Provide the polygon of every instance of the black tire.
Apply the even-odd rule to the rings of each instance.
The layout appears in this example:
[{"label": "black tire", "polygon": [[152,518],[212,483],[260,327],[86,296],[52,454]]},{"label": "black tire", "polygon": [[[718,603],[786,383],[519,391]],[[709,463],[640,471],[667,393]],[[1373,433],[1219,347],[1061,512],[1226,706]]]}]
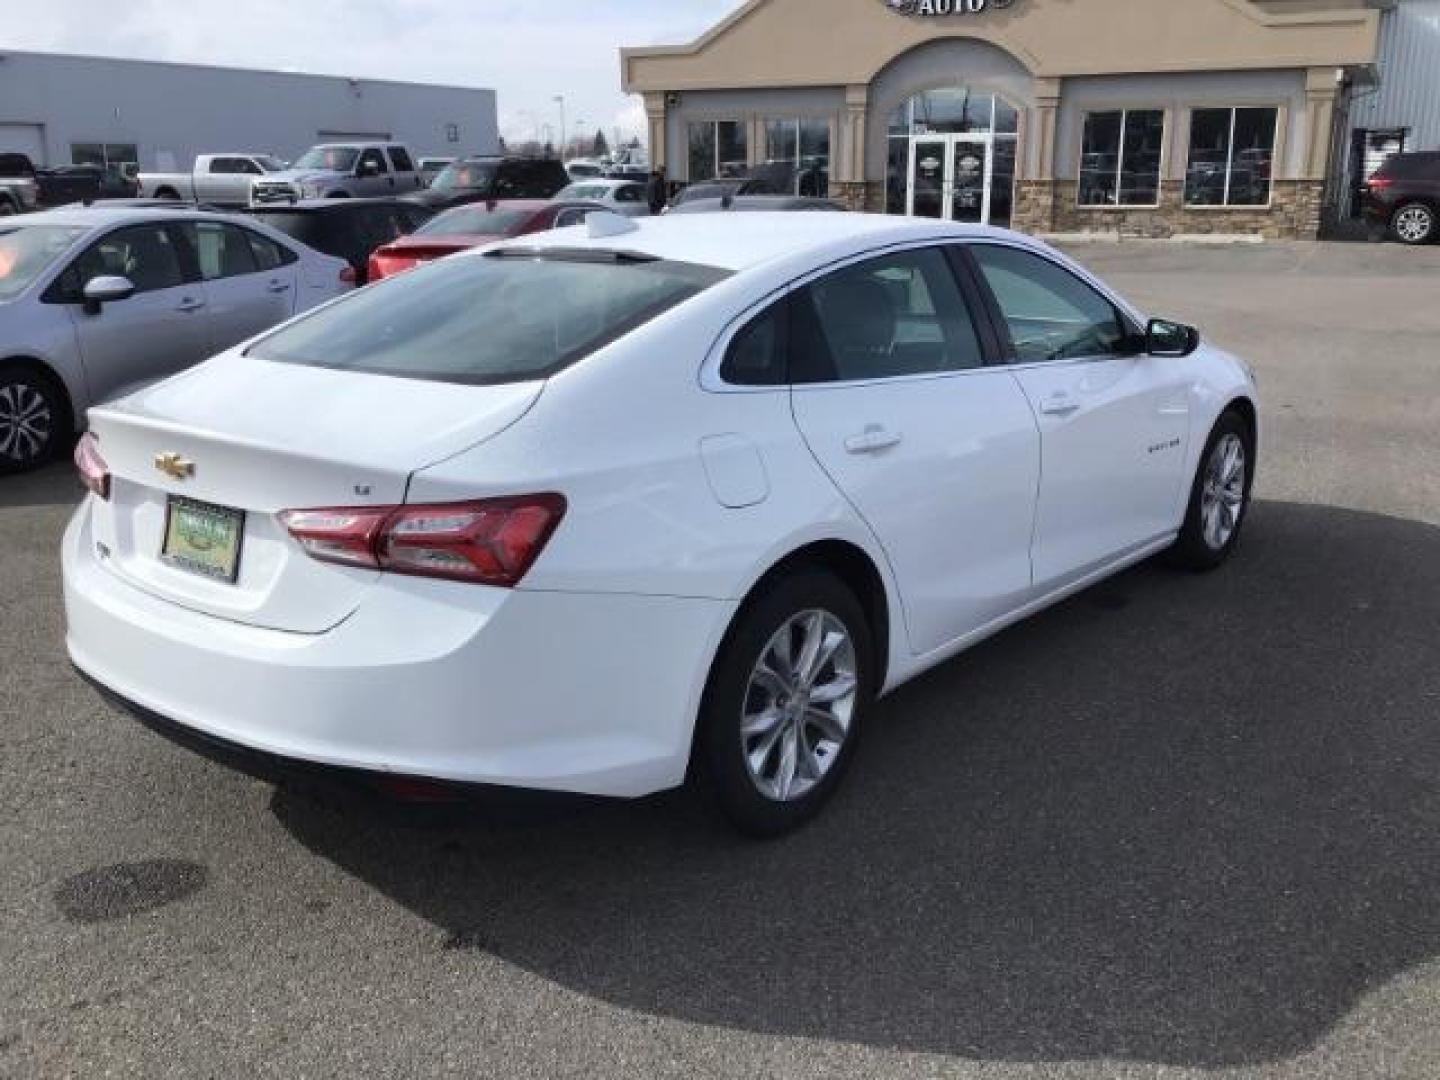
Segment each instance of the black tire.
[{"label": "black tire", "polygon": [[[791,831],[812,817],[833,794],[853,759],[875,691],[874,636],[856,596],[835,577],[821,570],[803,570],[782,578],[741,609],[712,667],[699,717],[696,744],[696,771],[702,787],[710,790],[726,818],[741,832],[758,837],[773,837]],[[853,661],[854,694],[849,705],[848,727],[837,751],[828,750],[809,728],[798,728],[809,763],[827,762],[818,781],[796,777],[794,782],[809,785],[805,793],[784,800],[763,792],[748,764],[741,723],[756,691],[751,685],[752,672],[782,628],[796,618],[814,612],[824,612],[843,626],[852,647],[844,657]],[[837,661],[816,670],[815,690],[845,677]],[[783,741],[771,744],[774,756],[763,759],[778,764]],[[801,702],[796,712],[808,716]]]},{"label": "black tire", "polygon": [[71,424],[68,400],[58,383],[44,370],[28,364],[0,366],[0,474],[16,473],[40,467],[52,461],[67,444]]},{"label": "black tire", "polygon": [[344,199],[352,197],[348,191],[340,190],[331,192],[325,195],[325,198],[330,199]]},{"label": "black tire", "polygon": [[[1255,437],[1247,420],[1233,407],[1222,414],[1211,433],[1198,464],[1184,523],[1176,542],[1168,553],[1168,561],[1181,568],[1199,572],[1214,570],[1229,558],[1239,541],[1249,510],[1255,473],[1256,455]],[[1206,530],[1207,484],[1221,444],[1231,438],[1237,439],[1244,450],[1242,498],[1231,528],[1219,544],[1217,534]]]},{"label": "black tire", "polygon": [[156,191],[154,198],[157,200],[180,201],[180,196],[177,190],[169,188],[163,188]]},{"label": "black tire", "polygon": [[8,198],[0,198],[0,217],[9,216],[19,213],[15,203]]},{"label": "black tire", "polygon": [[1437,215],[1435,208],[1425,203],[1413,202],[1400,205],[1392,216],[1390,224],[1390,232],[1393,237],[1402,243],[1413,246],[1423,245],[1434,241],[1440,233],[1440,219]]}]

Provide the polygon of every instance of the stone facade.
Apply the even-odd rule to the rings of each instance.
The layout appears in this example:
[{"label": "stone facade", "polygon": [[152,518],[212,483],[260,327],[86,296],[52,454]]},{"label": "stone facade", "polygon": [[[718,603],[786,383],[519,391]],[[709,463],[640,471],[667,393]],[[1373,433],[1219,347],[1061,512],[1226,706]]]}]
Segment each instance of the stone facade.
[{"label": "stone facade", "polygon": [[1135,238],[1168,238],[1175,235],[1226,234],[1260,235],[1268,239],[1317,239],[1320,227],[1325,182],[1318,180],[1274,180],[1269,207],[1187,207],[1183,201],[1183,181],[1163,181],[1159,206],[1155,208],[1084,208],[1077,206],[1077,184],[1072,181],[1026,181],[1018,186],[1014,228],[1031,233],[1103,233]]}]

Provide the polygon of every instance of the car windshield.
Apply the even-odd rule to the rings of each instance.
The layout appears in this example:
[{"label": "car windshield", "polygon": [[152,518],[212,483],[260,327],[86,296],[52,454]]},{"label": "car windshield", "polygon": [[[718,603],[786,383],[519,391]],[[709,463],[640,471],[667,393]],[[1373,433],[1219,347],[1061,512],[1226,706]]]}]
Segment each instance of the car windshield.
[{"label": "car windshield", "polygon": [[440,261],[369,287],[286,326],[252,346],[247,355],[271,361],[417,379],[477,385],[512,383],[546,378],[634,330],[727,276],[725,270],[598,251],[536,253],[512,250],[502,255],[464,257]]},{"label": "car windshield", "polygon": [[449,165],[438,174],[431,186],[437,190],[456,190],[485,189],[489,188],[496,172],[497,166],[493,164],[482,164],[470,162],[457,162]]},{"label": "car windshield", "polygon": [[27,224],[0,227],[0,302],[12,299],[31,284],[34,280],[58,259],[88,230],[78,226],[42,225]]},{"label": "car windshield", "polygon": [[352,170],[359,155],[358,149],[343,147],[316,147],[309,150],[295,162],[294,169],[315,169],[346,173]]},{"label": "car windshield", "polygon": [[285,169],[285,163],[273,157],[267,156],[257,156],[253,159],[264,172],[277,172]]},{"label": "car windshield", "polygon": [[414,235],[472,235],[495,236],[506,235],[526,222],[532,215],[532,211],[488,207],[482,204],[461,207],[442,213],[415,230]]}]

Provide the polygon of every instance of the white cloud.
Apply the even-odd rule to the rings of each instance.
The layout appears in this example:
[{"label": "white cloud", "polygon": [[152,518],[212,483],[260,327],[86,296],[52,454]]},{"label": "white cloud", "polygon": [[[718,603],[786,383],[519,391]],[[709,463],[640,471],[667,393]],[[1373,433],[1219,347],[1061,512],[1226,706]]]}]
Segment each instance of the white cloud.
[{"label": "white cloud", "polygon": [[51,0],[26,5],[26,18],[5,23],[6,47],[291,70],[496,88],[502,129],[507,136],[528,138],[547,123],[559,129],[558,93],[566,97],[566,123],[573,135],[580,120],[592,137],[596,127],[644,136],[643,105],[620,93],[619,47],[690,40],[738,6],[740,0],[524,0],[390,0],[187,0],[183,5],[164,0]]}]

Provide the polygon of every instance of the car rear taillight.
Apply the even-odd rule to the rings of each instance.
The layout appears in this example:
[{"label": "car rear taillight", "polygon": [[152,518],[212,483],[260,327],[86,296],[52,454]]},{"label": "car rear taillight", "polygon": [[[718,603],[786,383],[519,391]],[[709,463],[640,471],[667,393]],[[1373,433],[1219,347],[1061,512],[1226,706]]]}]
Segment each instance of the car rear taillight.
[{"label": "car rear taillight", "polygon": [[102,500],[108,500],[110,495],[111,477],[107,464],[100,453],[98,440],[92,433],[86,432],[77,443],[74,452],[74,459],[81,481],[88,490]]},{"label": "car rear taillight", "polygon": [[290,510],[280,513],[279,519],[308,555],[322,561],[384,570],[402,574],[510,587],[518,584],[533,564],[567,510],[565,499],[556,493],[458,503],[388,507]]},{"label": "car rear taillight", "polygon": [[340,271],[339,280],[344,284],[355,286],[359,285],[359,277],[357,272],[353,266],[347,265]]},{"label": "car rear taillight", "polygon": [[1376,176],[1371,178],[1362,186],[1370,190],[1383,191],[1393,186],[1394,182],[1392,178]]}]

